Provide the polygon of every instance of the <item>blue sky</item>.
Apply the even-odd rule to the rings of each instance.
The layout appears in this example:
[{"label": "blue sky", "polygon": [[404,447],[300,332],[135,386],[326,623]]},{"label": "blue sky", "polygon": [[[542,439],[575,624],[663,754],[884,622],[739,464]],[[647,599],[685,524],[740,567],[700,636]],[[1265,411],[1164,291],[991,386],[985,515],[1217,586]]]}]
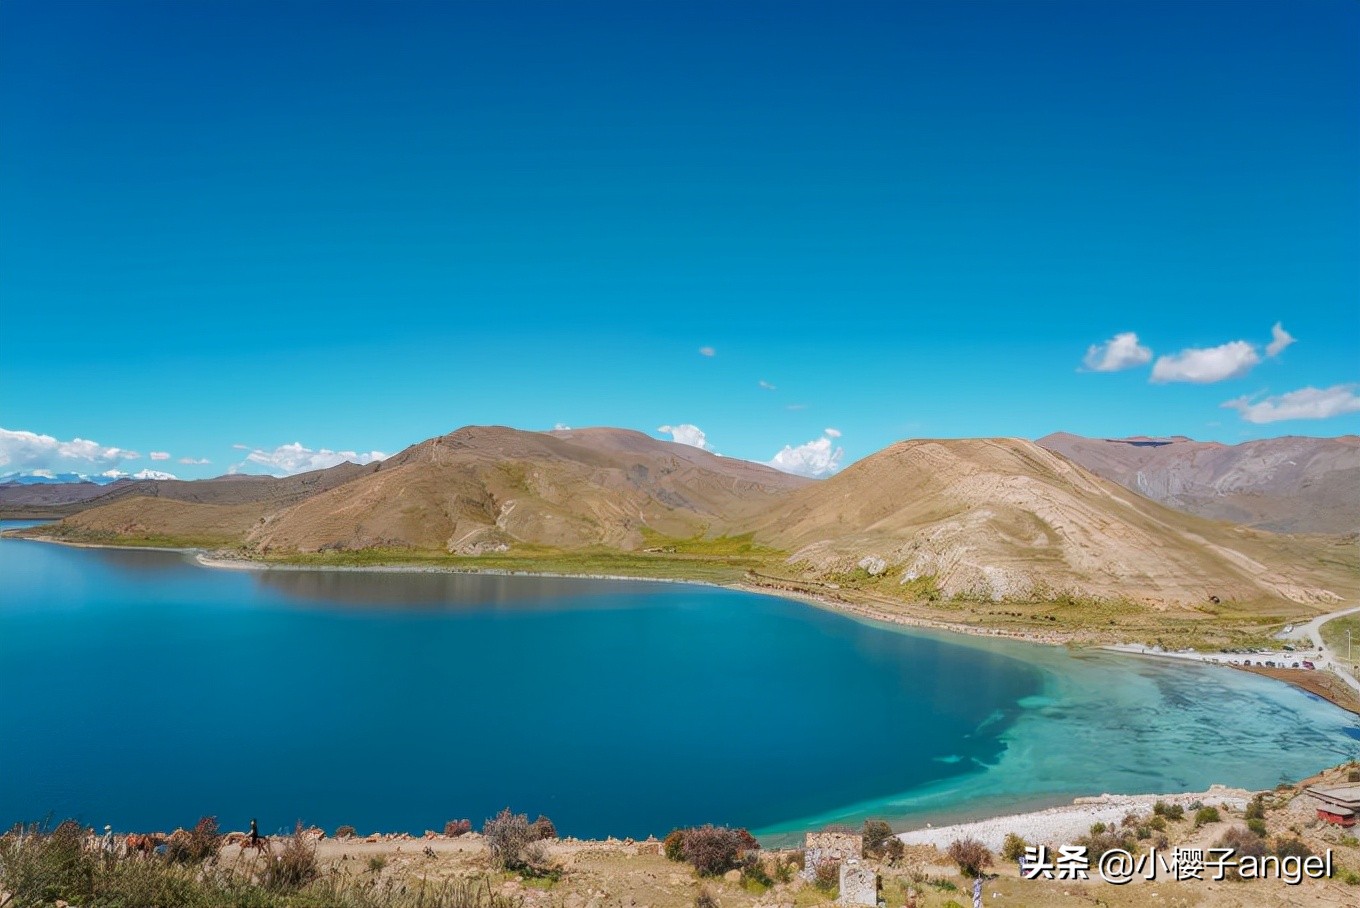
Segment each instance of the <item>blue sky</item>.
[{"label": "blue sky", "polygon": [[[905,436],[1180,434],[1229,442],[1282,434],[1360,433],[1360,84],[1355,43],[1360,7],[1350,2],[1252,3],[148,3],[5,0],[0,22],[0,472],[68,466],[84,471],[162,469],[187,477],[321,462],[280,448],[387,453],[463,425],[697,427],[716,451],[762,461],[791,446],[785,462],[811,472],[849,463]],[[1295,341],[1266,354],[1276,323]]]}]

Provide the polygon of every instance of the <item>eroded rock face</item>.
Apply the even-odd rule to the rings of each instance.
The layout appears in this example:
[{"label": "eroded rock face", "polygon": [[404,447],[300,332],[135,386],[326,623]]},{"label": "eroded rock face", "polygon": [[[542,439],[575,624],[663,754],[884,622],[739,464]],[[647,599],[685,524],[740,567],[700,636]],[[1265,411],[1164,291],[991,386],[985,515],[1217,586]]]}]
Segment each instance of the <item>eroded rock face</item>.
[{"label": "eroded rock face", "polygon": [[1243,524],[1275,532],[1304,533],[1351,533],[1360,530],[1360,437],[1314,438],[1292,436],[1227,445],[1178,437],[1166,439],[1095,439],[1057,432],[1039,440],[1036,444],[1058,453],[1094,473],[1170,507],[1193,514]]}]

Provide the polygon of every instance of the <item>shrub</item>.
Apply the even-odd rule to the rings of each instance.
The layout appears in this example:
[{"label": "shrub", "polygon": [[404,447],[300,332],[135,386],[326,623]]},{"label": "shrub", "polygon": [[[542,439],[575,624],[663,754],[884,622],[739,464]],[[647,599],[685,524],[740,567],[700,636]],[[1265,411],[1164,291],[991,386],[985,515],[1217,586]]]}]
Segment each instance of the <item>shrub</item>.
[{"label": "shrub", "polygon": [[368,870],[373,873],[378,874],[386,867],[386,857],[382,855],[371,855],[368,860]]},{"label": "shrub", "polygon": [[1350,769],[1347,774],[1347,778],[1348,782],[1360,782],[1360,769]]},{"label": "shrub", "polygon": [[1157,833],[1153,838],[1151,844],[1153,848],[1160,852],[1164,852],[1170,849],[1170,842],[1168,836],[1164,833]]},{"label": "shrub", "polygon": [[496,817],[487,819],[481,831],[486,840],[493,866],[500,870],[521,871],[530,869],[531,859],[540,855],[542,849],[537,849],[531,854],[529,848],[531,844],[539,841],[538,835],[524,814],[512,814],[507,806]]},{"label": "shrub", "polygon": [[694,908],[718,908],[718,901],[707,888],[701,888],[695,898]]},{"label": "shrub", "polygon": [[837,892],[839,885],[840,861],[836,859],[825,859],[818,862],[814,870],[813,882],[816,887],[828,893]]},{"label": "shrub", "polygon": [[1197,828],[1206,824],[1219,822],[1221,818],[1218,809],[1211,806],[1199,807],[1194,818],[1194,826]]},{"label": "shrub", "polygon": [[558,836],[555,826],[551,820],[544,815],[540,814],[530,828],[538,840],[556,839]]},{"label": "shrub", "polygon": [[772,886],[774,882],[758,854],[747,850],[742,860],[740,870],[743,883],[757,887],[762,891]]},{"label": "shrub", "polygon": [[290,891],[299,889],[319,877],[319,867],[316,857],[314,844],[304,833],[303,826],[299,820],[292,835],[285,838],[282,847],[275,855],[274,860],[266,862],[262,874],[262,881],[266,888],[275,891]]},{"label": "shrub", "polygon": [[198,864],[216,856],[221,846],[223,837],[220,833],[215,817],[202,817],[191,831],[177,830],[167,842],[167,857],[172,863],[189,864]]},{"label": "shrub", "polygon": [[901,862],[905,857],[905,846],[902,840],[894,836],[889,839],[883,850],[881,859],[890,865],[895,866]]},{"label": "shrub", "polygon": [[1267,827],[1264,820],[1253,818],[1246,821],[1247,828],[1258,836],[1264,838],[1268,833]]},{"label": "shrub", "polygon": [[[1250,831],[1234,826],[1225,831],[1215,844],[1214,848],[1229,848],[1233,850],[1233,858],[1237,860],[1249,856],[1258,858],[1264,856],[1267,850],[1263,840]],[[1231,878],[1242,879],[1239,869]]]},{"label": "shrub", "polygon": [[1150,818],[1147,825],[1153,830],[1160,832],[1165,831],[1167,827],[1167,821],[1163,816],[1155,815]]},{"label": "shrub", "polygon": [[471,832],[472,826],[470,820],[466,819],[451,820],[447,822],[444,827],[444,835],[447,837],[458,837]]},{"label": "shrub", "polygon": [[338,827],[335,832],[335,838],[340,839],[346,839],[355,837],[358,833],[353,825],[343,825]]},{"label": "shrub", "polygon": [[1248,805],[1243,816],[1248,820],[1255,819],[1263,820],[1265,816],[1264,800],[1260,795],[1256,795]]},{"label": "shrub", "polygon": [[1093,836],[1107,832],[1107,827],[1105,823],[1101,822],[1097,822],[1090,827],[1090,834]]},{"label": "shrub", "polygon": [[1123,828],[1117,828],[1080,837],[1076,840],[1075,844],[1085,847],[1091,861],[1095,861],[1110,851],[1118,849],[1131,851],[1136,847],[1136,843],[1133,831]]},{"label": "shrub", "polygon": [[889,824],[881,820],[868,819],[864,821],[862,832],[863,850],[866,855],[873,856],[880,855],[887,842],[892,836],[892,830]]},{"label": "shrub", "polygon": [[993,860],[991,852],[979,841],[973,838],[967,838],[956,840],[949,845],[946,853],[950,860],[955,861],[964,877],[974,878],[980,875],[984,868],[991,866]]},{"label": "shrub", "polygon": [[1008,833],[1003,843],[1001,854],[1008,861],[1014,862],[1019,860],[1024,854],[1029,844],[1024,838],[1015,833]]},{"label": "shrub", "polygon": [[677,828],[667,835],[663,841],[663,852],[668,859],[677,862],[684,860],[683,849],[684,845],[685,831]]},{"label": "shrub", "polygon": [[738,867],[745,845],[745,839],[735,829],[709,825],[687,829],[683,837],[683,857],[703,876],[716,876]]},{"label": "shrub", "polygon": [[1312,850],[1300,839],[1296,837],[1286,839],[1282,838],[1277,840],[1274,853],[1280,858],[1289,857],[1307,858],[1313,855]]},{"label": "shrub", "polygon": [[1137,814],[1133,812],[1129,812],[1121,819],[1121,825],[1127,827],[1136,827],[1138,824],[1138,819]]},{"label": "shrub", "polygon": [[1155,815],[1170,820],[1181,820],[1184,816],[1184,808],[1179,804],[1168,804],[1164,801],[1158,800],[1154,805],[1153,810]]}]

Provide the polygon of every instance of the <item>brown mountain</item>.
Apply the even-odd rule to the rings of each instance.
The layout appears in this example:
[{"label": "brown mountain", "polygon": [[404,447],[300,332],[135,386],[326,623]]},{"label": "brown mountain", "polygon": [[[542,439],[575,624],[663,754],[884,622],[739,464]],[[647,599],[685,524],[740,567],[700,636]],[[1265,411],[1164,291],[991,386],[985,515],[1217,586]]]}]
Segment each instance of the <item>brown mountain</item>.
[{"label": "brown mountain", "polygon": [[[207,480],[144,480],[120,482],[106,486],[101,494],[84,499],[68,500],[43,512],[33,509],[40,516],[68,515],[61,525],[70,531],[127,536],[164,536],[202,544],[237,544],[264,516],[314,495],[337,487],[373,471],[376,466],[344,463],[331,468],[284,477],[229,475]],[[23,506],[0,499],[0,513],[23,513]]]},{"label": "brown mountain", "polygon": [[728,458],[628,430],[601,428],[538,433],[499,427],[469,427],[416,445],[383,462],[372,474],[272,515],[249,535],[249,541],[263,551],[410,547],[473,555],[522,543],[568,548],[601,545],[627,550],[643,546],[645,528],[669,537],[728,532],[783,493],[810,482],[758,464]]},{"label": "brown mountain", "polygon": [[1190,513],[1278,532],[1353,533],[1360,529],[1360,437],[1317,438],[1289,436],[1230,445],[1194,441],[1184,437],[1164,438],[1093,439],[1057,432],[1036,442],[1095,473],[1170,507]]},{"label": "brown mountain", "polygon": [[657,538],[753,533],[757,543],[792,554],[780,571],[825,580],[867,572],[887,582],[928,578],[947,595],[1005,598],[1064,593],[1165,603],[1273,599],[1322,603],[1360,587],[1352,548],[1329,540],[1262,533],[1180,513],[1141,497],[1031,442],[1012,439],[906,441],[892,446],[819,483],[627,430],[605,428],[539,433],[496,427],[469,427],[413,446],[378,465],[348,465],[285,480],[241,479],[147,486],[155,495],[126,493],[64,520],[59,531],[79,537],[181,538],[245,545],[265,554],[384,548],[473,555],[510,549],[532,554],[537,548],[637,550],[664,543]]},{"label": "brown mountain", "polygon": [[1133,494],[1028,441],[1016,439],[906,440],[860,461],[834,477],[792,493],[757,521],[756,540],[790,551],[809,574],[830,579],[859,572],[897,571],[904,583],[930,575],[944,594],[1004,598],[1068,592],[1104,597],[1130,597],[1158,603],[1207,601],[1211,596],[1242,601],[1281,597],[1303,603],[1335,599],[1323,586],[1336,575],[1319,564],[1292,557],[1293,541],[1184,515]]}]

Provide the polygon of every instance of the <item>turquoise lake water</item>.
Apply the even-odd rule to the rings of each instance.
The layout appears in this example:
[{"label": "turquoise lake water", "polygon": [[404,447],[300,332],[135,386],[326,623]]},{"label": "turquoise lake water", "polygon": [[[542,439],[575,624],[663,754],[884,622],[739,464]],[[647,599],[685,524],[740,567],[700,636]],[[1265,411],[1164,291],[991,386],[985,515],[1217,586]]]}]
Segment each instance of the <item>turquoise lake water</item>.
[{"label": "turquoise lake water", "polygon": [[478,824],[503,806],[553,817],[562,834],[640,836],[703,821],[743,825],[768,835],[872,815],[915,821],[951,819],[1060,802],[1085,793],[1186,791],[1216,782],[1266,787],[1360,754],[1356,717],[1286,685],[1230,670],[877,626],[791,601],[693,585],[519,577],[340,571],[233,571],[202,568],[180,553],[73,548],[0,538],[0,821],[69,817],[122,829],[174,828],[211,813],[232,829],[258,815],[264,829],[290,828],[293,822],[417,832],[463,816]]}]

